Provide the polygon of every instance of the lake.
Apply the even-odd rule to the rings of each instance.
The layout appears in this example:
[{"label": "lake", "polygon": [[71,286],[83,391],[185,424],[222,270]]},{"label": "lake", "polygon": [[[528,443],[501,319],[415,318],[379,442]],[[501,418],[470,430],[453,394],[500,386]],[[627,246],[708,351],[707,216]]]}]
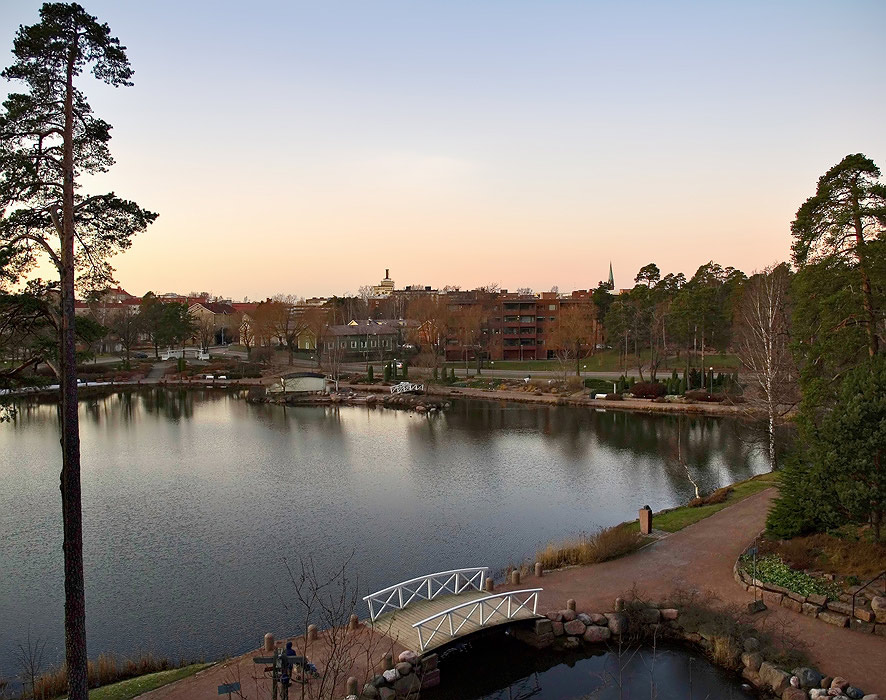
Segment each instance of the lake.
[{"label": "lake", "polygon": [[[299,626],[286,565],[308,555],[324,570],[350,560],[347,571],[362,595],[413,576],[454,568],[489,565],[494,571],[527,558],[549,541],[634,518],[645,503],[657,510],[686,502],[695,491],[675,457],[678,449],[704,491],[769,470],[765,458],[740,438],[731,419],[598,411],[594,409],[461,400],[443,415],[424,416],[410,412],[364,407],[285,407],[247,404],[240,395],[216,391],[145,389],[81,401],[84,537],[90,658],[107,649],[124,655],[145,651],[210,659],[258,647],[263,633],[292,634]],[[46,661],[56,663],[63,655],[63,583],[59,484],[60,456],[56,411],[52,403],[22,402],[15,421],[0,426],[0,675],[15,674],[14,649],[29,634],[46,641]]]}]

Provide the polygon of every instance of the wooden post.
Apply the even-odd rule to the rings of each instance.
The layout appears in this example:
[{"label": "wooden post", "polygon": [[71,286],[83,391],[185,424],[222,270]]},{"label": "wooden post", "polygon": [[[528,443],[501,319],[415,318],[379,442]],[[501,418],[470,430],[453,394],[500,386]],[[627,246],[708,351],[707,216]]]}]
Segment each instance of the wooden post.
[{"label": "wooden post", "polygon": [[264,637],[264,652],[273,652],[275,644],[274,635],[271,633],[267,633]]},{"label": "wooden post", "polygon": [[310,624],[307,629],[307,641],[309,642],[316,641],[318,637],[318,630],[316,625]]},{"label": "wooden post", "polygon": [[355,614],[351,614],[349,618],[348,627],[349,631],[354,631],[358,629],[359,625],[359,617]]},{"label": "wooden post", "polygon": [[543,567],[541,563],[536,561],[535,566],[535,576],[538,577],[542,577],[543,575]]},{"label": "wooden post", "polygon": [[638,510],[639,516],[640,531],[642,535],[650,535],[652,531],[652,512],[650,507],[647,505]]},{"label": "wooden post", "polygon": [[568,610],[575,611],[576,609],[576,601],[573,599],[568,599],[566,603],[566,606]]},{"label": "wooden post", "polygon": [[488,592],[493,592],[494,590],[494,582],[492,578],[488,576],[485,580],[485,590]]},{"label": "wooden post", "polygon": [[389,670],[394,667],[393,658],[392,654],[387,654],[383,656],[381,664],[384,670]]},{"label": "wooden post", "polygon": [[521,582],[520,571],[515,569],[511,574],[511,585],[519,586]]},{"label": "wooden post", "polygon": [[347,678],[346,685],[346,693],[349,695],[357,695],[357,686],[358,682],[356,677],[351,676]]}]

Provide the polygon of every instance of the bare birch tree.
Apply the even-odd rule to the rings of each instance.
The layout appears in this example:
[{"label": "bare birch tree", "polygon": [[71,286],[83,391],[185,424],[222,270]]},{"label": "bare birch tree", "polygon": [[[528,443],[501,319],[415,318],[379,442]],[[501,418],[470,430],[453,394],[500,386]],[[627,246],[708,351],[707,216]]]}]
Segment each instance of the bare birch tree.
[{"label": "bare birch tree", "polygon": [[789,348],[790,336],[789,291],[791,273],[786,264],[772,265],[752,276],[745,286],[739,314],[739,336],[736,350],[754,389],[748,404],[753,411],[765,411],[767,423],[766,435],[768,455],[771,467],[776,469],[776,429],[782,418],[797,402],[796,383],[797,374]]}]

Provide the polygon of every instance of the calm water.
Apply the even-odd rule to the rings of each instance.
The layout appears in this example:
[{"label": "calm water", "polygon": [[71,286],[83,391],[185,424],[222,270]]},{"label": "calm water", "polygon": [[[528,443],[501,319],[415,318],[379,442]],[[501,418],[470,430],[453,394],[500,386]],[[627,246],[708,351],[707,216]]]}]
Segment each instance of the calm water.
[{"label": "calm water", "polygon": [[589,653],[587,648],[571,652],[537,651],[508,637],[500,637],[493,640],[474,642],[467,646],[466,653],[452,653],[440,662],[442,683],[438,688],[421,693],[424,700],[586,700],[621,700],[625,698],[655,698],[659,700],[725,700],[751,697],[741,689],[740,678],[710,664],[703,656],[680,647],[666,646],[623,649],[621,654],[614,648],[608,651],[601,648]]},{"label": "calm water", "polygon": [[[231,394],[146,390],[83,401],[81,409],[85,551],[90,656],[107,649],[126,654],[146,650],[211,658],[256,648],[266,630],[282,636],[299,628],[291,608],[292,590],[282,559],[312,555],[321,567],[331,567],[354,555],[349,569],[362,594],[431,571],[482,565],[499,568],[529,556],[546,541],[633,518],[641,504],[658,509],[685,502],[694,492],[674,460],[679,432],[682,454],[705,491],[767,470],[765,460],[738,438],[729,420],[658,416],[473,401],[456,402],[448,414],[429,417],[385,409],[254,406]],[[14,674],[13,649],[28,634],[47,640],[48,661],[61,659],[63,606],[58,431],[54,405],[31,403],[22,406],[15,423],[0,425],[0,674]]]}]

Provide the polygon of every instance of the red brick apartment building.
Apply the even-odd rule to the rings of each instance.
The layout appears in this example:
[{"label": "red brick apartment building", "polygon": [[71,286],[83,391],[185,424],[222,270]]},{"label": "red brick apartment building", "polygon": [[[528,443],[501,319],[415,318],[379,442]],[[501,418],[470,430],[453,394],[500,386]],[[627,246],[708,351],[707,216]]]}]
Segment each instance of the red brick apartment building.
[{"label": "red brick apartment building", "polygon": [[495,294],[477,290],[469,292],[452,292],[446,295],[449,310],[453,315],[454,330],[447,339],[446,356],[447,361],[471,360],[478,353],[491,360],[531,360],[552,358],[561,345],[558,329],[561,317],[572,309],[580,310],[590,327],[589,340],[585,349],[589,354],[595,345],[603,342],[602,324],[598,321],[590,290],[575,290],[568,296],[552,292],[544,292],[538,295],[522,295],[505,291]]}]

